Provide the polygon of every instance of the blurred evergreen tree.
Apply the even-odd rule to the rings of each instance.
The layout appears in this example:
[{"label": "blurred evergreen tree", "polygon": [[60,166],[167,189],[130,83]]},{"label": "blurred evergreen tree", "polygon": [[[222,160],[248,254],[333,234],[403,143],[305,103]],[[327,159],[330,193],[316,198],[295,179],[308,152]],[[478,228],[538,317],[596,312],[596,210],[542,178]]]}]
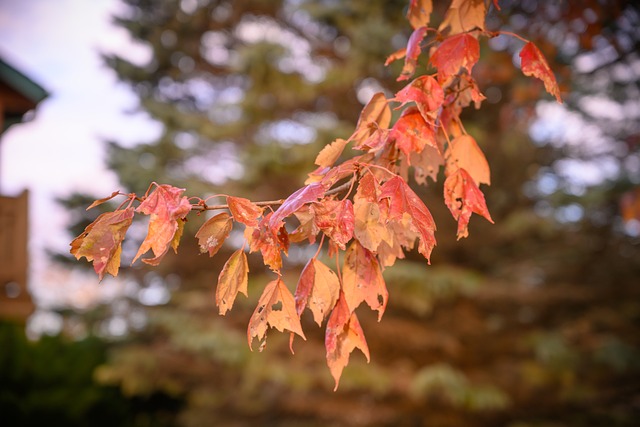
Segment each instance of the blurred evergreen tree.
[{"label": "blurred evergreen tree", "polygon": [[[116,348],[110,361],[95,372],[101,382],[118,385],[130,396],[147,396],[159,391],[188,401],[178,417],[180,425],[306,425],[631,426],[640,415],[637,323],[640,319],[638,234],[625,229],[615,204],[623,191],[639,181],[637,101],[638,80],[638,8],[631,3],[611,1],[549,2],[500,2],[503,11],[490,13],[489,24],[532,38],[550,60],[567,94],[567,106],[590,125],[601,132],[599,150],[589,151],[534,126],[534,144],[527,140],[531,122],[547,102],[536,103],[540,88],[512,69],[521,43],[500,37],[483,46],[484,61],[475,71],[488,98],[478,112],[470,111],[468,128],[488,154],[494,185],[485,192],[496,226],[472,219],[470,238],[455,243],[455,225],[441,202],[442,181],[420,190],[437,222],[439,243],[430,266],[409,260],[385,272],[390,293],[390,307],[379,325],[370,313],[359,311],[373,358],[368,366],[356,354],[344,374],[337,394],[325,365],[321,333],[308,318],[303,322],[309,341],[296,343],[296,356],[288,355],[287,337],[273,335],[264,354],[249,353],[244,329],[267,276],[259,276],[260,259],[251,259],[250,299],[239,298],[232,313],[218,317],[212,299],[216,278],[232,247],[212,258],[197,255],[195,240],[184,237],[179,256],[170,256],[153,272],[137,266],[124,272],[139,282],[142,296],[159,287],[172,291],[167,305],[143,298],[148,325]],[[106,61],[140,96],[140,106],[163,125],[162,137],[129,148],[110,142],[110,163],[127,190],[143,192],[151,181],[186,187],[191,195],[226,193],[258,200],[284,197],[301,185],[319,149],[334,138],[350,134],[364,102],[377,90],[396,91],[398,69],[382,67],[386,55],[405,44],[410,30],[403,17],[406,1],[276,1],[124,0],[125,10],[115,21],[150,51],[149,60],[128,57],[125,53],[107,54]],[[568,174],[567,161],[613,162],[611,174],[575,189],[581,174]],[[620,116],[595,115],[588,99],[603,96],[625,112]],[[293,270],[308,254],[292,247],[288,264]],[[124,257],[136,253],[136,242],[129,241]],[[194,218],[189,224],[194,232],[201,222]],[[438,22],[443,12],[437,8],[432,19]]]}]

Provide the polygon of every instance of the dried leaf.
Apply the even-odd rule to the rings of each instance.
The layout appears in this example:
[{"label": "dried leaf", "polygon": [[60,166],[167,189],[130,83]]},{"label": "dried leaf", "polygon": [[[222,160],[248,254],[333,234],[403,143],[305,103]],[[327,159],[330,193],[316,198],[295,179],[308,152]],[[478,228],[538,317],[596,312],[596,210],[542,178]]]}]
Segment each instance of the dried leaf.
[{"label": "dried leaf", "polygon": [[450,28],[449,35],[467,32],[476,29],[485,30],[485,23],[486,9],[485,0],[453,0],[451,5],[447,11],[438,31],[442,32],[448,27]]},{"label": "dried leaf", "polygon": [[361,112],[359,118],[356,128],[354,132],[349,139],[349,141],[355,141],[355,146],[359,147],[373,134],[379,129],[385,129],[389,126],[391,118],[391,111],[388,105],[388,101],[383,93],[380,92],[373,95]]},{"label": "dried leaf", "polygon": [[385,310],[388,298],[388,292],[377,260],[374,254],[362,246],[358,241],[354,241],[349,247],[346,252],[342,274],[343,283],[342,287],[347,305],[352,313],[364,300],[372,310],[378,310],[378,320],[380,320]]},{"label": "dried leaf", "polygon": [[108,201],[120,194],[120,192],[118,191],[114,191],[111,195],[94,201],[90,206],[86,208],[87,211]]},{"label": "dried leaf", "polygon": [[316,241],[316,237],[320,230],[315,223],[315,214],[309,205],[303,207],[294,213],[300,224],[293,232],[289,234],[289,241],[293,243],[298,243],[308,239],[310,244],[314,244]]},{"label": "dried leaf", "polygon": [[352,202],[347,199],[340,201],[331,198],[327,198],[319,202],[315,202],[312,206],[315,216],[315,224],[321,230],[344,251],[345,245],[350,241],[353,236],[354,226],[354,214]]},{"label": "dried leaf", "polygon": [[216,304],[219,306],[219,315],[225,315],[232,307],[238,292],[242,293],[248,297],[247,289],[248,281],[248,264],[246,255],[243,249],[239,249],[232,254],[225,264],[219,275],[216,290]]},{"label": "dried leaf", "polygon": [[262,215],[263,209],[246,198],[227,196],[227,203],[231,212],[233,219],[246,225],[252,227],[258,225],[258,218]]},{"label": "dried leaf", "polygon": [[277,279],[267,284],[260,298],[251,318],[248,326],[247,335],[250,348],[252,349],[252,342],[254,337],[261,341],[260,349],[263,349],[266,342],[266,332],[269,327],[275,328],[282,333],[285,329],[297,334],[306,340],[296,311],[296,307],[294,297],[279,276]]},{"label": "dried leaf", "polygon": [[330,316],[325,333],[325,342],[327,363],[335,382],[335,386],[334,391],[337,390],[342,372],[349,362],[350,355],[355,348],[359,348],[369,361],[370,357],[368,346],[363,331],[355,313],[350,310],[346,302],[345,295],[341,293],[337,303]]},{"label": "dried leaf", "polygon": [[459,34],[446,38],[440,45],[431,56],[430,61],[438,70],[438,80],[441,85],[445,85],[451,77],[455,76],[461,68],[465,68],[469,74],[479,59],[480,50],[478,40],[470,34]]},{"label": "dried leaf", "polygon": [[221,212],[212,217],[203,224],[198,231],[195,236],[197,238],[201,253],[208,252],[210,257],[214,256],[219,250],[226,239],[229,235],[232,228],[232,221],[229,214],[225,212]]},{"label": "dried leaf", "polygon": [[331,167],[338,160],[344,149],[348,141],[343,139],[339,138],[328,144],[320,151],[315,160],[315,164],[321,167]]},{"label": "dried leaf", "polygon": [[336,303],[340,289],[340,284],[337,276],[331,269],[321,262],[314,258],[311,258],[304,268],[299,279],[295,294],[296,310],[299,317],[302,313],[307,305],[312,312],[315,321],[320,327],[322,322],[327,316]]},{"label": "dried leaf", "polygon": [[161,260],[169,249],[170,245],[178,248],[174,240],[179,228],[178,219],[184,219],[191,209],[191,205],[186,197],[180,195],[186,190],[164,184],[162,185],[157,185],[155,189],[138,207],[135,211],[150,215],[150,221],[147,235],[132,262],[134,262],[142,255],[151,249],[155,257],[150,259],[143,259],[143,262],[152,265],[158,265]]},{"label": "dried leaf", "polygon": [[249,242],[251,252],[259,250],[262,254],[264,263],[270,267],[273,271],[279,271],[282,266],[282,261],[281,252],[288,253],[289,243],[288,233],[283,225],[276,229],[272,228],[271,223],[271,216],[275,213],[270,213],[264,217],[256,228],[248,227],[245,231],[245,236]]},{"label": "dried leaf", "polygon": [[99,216],[90,224],[85,229],[82,233],[71,242],[71,246],[70,253],[74,255],[78,260],[84,256],[89,262],[93,261],[94,271],[98,274],[100,282],[106,273],[117,276],[120,264],[121,248],[121,244],[130,225],[135,211],[132,207],[127,209],[104,213]]},{"label": "dried leaf", "polygon": [[432,0],[411,0],[409,6],[407,14],[407,19],[410,23],[414,29],[428,26],[430,20],[430,16],[433,10]]},{"label": "dried leaf", "polygon": [[525,75],[535,77],[543,81],[546,91],[555,97],[559,103],[562,103],[559,89],[555,77],[546,60],[541,52],[534,43],[528,42],[523,48],[520,53],[522,71]]},{"label": "dried leaf", "polygon": [[428,261],[436,242],[434,234],[436,230],[436,225],[428,209],[420,199],[402,178],[396,176],[382,185],[381,190],[380,199],[388,198],[389,202],[389,218],[401,220],[405,213],[410,216],[411,227],[418,233],[419,241],[418,250]]},{"label": "dried leaf", "polygon": [[425,146],[421,152],[411,154],[411,164],[414,168],[414,177],[417,183],[427,185],[427,177],[430,177],[435,183],[440,166],[444,164],[444,158],[437,149],[430,146]]},{"label": "dried leaf", "polygon": [[458,221],[457,238],[459,239],[468,236],[468,223],[473,212],[486,218],[489,222],[494,223],[488,211],[483,193],[479,189],[472,178],[465,169],[460,168],[445,180],[444,189],[444,196],[446,204],[453,216]]},{"label": "dried leaf", "polygon": [[473,137],[464,134],[457,137],[451,142],[451,146],[447,153],[447,175],[454,173],[457,169],[462,168],[472,177],[477,185],[482,183],[490,185],[490,171],[488,163],[482,151]]}]

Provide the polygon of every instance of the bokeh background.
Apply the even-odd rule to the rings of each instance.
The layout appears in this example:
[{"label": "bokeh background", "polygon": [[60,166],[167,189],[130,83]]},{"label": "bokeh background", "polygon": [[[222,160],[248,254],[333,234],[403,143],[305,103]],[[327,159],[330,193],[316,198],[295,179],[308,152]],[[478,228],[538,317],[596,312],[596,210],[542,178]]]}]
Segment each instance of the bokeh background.
[{"label": "bokeh background", "polygon": [[[265,352],[249,352],[245,328],[263,286],[271,279],[258,256],[250,255],[250,298],[239,297],[228,316],[219,317],[212,298],[218,272],[241,237],[240,229],[216,257],[199,256],[193,235],[204,219],[191,217],[178,256],[171,254],[154,270],[137,264],[98,284],[88,265],[68,257],[68,242],[101,212],[84,210],[91,202],[116,190],[143,193],[152,181],[188,188],[189,195],[231,194],[257,200],[282,198],[301,186],[319,149],[335,138],[350,135],[363,105],[378,90],[390,95],[402,87],[395,80],[401,64],[383,67],[386,56],[405,45],[411,30],[404,19],[407,1],[207,0],[0,0],[0,56],[50,92],[24,124],[12,125],[1,137],[0,191],[15,196],[27,187],[30,195],[29,292],[36,306],[30,317],[3,320],[0,329],[0,414],[14,426],[212,426],[270,425],[275,426],[634,426],[640,415],[640,8],[633,2],[607,0],[563,1],[500,1],[501,12],[491,7],[486,26],[514,32],[532,40],[544,52],[560,84],[564,103],[558,105],[536,80],[524,77],[518,68],[521,40],[503,35],[482,42],[482,59],[473,71],[486,98],[481,109],[465,112],[466,127],[488,155],[493,186],[483,188],[495,225],[473,216],[468,239],[455,241],[455,223],[442,203],[442,180],[417,189],[438,223],[437,244],[430,267],[415,253],[385,272],[391,300],[381,323],[367,309],[358,312],[373,357],[370,364],[356,351],[336,393],[324,358],[323,333],[306,314],[302,322],[309,341],[296,343],[296,355],[288,353],[288,335],[272,333]],[[133,225],[123,249],[123,260],[132,259],[147,227],[141,222]],[[309,248],[292,248],[287,263],[290,286],[309,255]],[[439,23],[447,4],[438,1],[432,19]],[[8,299],[14,292],[0,283]]]}]

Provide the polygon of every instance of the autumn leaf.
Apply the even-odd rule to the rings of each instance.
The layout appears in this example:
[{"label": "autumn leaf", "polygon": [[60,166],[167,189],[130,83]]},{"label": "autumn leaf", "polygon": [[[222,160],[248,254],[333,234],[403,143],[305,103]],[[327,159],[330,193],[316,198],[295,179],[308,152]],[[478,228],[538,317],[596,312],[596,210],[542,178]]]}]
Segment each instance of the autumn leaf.
[{"label": "autumn leaf", "polygon": [[248,326],[247,335],[250,348],[251,350],[253,338],[257,338],[261,342],[260,349],[262,350],[266,342],[266,332],[269,327],[275,328],[282,333],[285,329],[297,334],[306,340],[301,325],[300,320],[297,314],[295,301],[293,296],[280,277],[266,285],[251,318]]},{"label": "autumn leaf", "polygon": [[388,298],[388,292],[377,260],[374,254],[365,248],[356,240],[351,244],[347,250],[342,271],[342,287],[347,305],[352,312],[364,301],[373,310],[378,311],[378,320],[380,320],[385,310]]},{"label": "autumn leaf", "polygon": [[248,279],[248,264],[246,254],[242,248],[234,252],[225,264],[219,275],[217,284],[215,297],[219,310],[219,315],[225,315],[232,307],[238,292],[242,293],[248,297],[247,289]]},{"label": "autumn leaf", "polygon": [[534,43],[528,42],[523,48],[519,55],[521,59],[521,68],[523,73],[527,76],[533,76],[543,81],[546,91],[555,97],[559,103],[562,103],[559,89],[555,77],[546,60],[541,52]]},{"label": "autumn leaf", "polygon": [[262,255],[264,263],[270,267],[273,271],[279,271],[282,266],[282,259],[281,252],[288,253],[289,243],[288,233],[283,225],[276,229],[272,228],[270,222],[271,216],[275,213],[270,213],[260,221],[257,227],[248,227],[245,231],[245,236],[249,242],[250,252],[260,251]]},{"label": "autumn leaf", "polygon": [[334,391],[337,390],[342,372],[349,362],[350,355],[355,348],[359,348],[366,357],[368,362],[370,361],[369,349],[361,326],[355,313],[350,310],[342,291],[336,305],[332,312],[327,324],[325,335],[325,342],[327,363],[331,373],[335,381],[335,386]]},{"label": "autumn leaf", "polygon": [[358,183],[358,188],[354,197],[354,235],[366,249],[375,252],[382,240],[387,237],[387,230],[383,222],[383,217],[381,214],[378,202],[378,185],[371,173],[365,173]]},{"label": "autumn leaf", "polygon": [[459,239],[468,236],[468,223],[473,212],[486,218],[489,222],[493,222],[487,208],[484,196],[475,183],[474,180],[465,169],[460,168],[445,180],[444,189],[444,196],[446,204],[456,221],[458,221],[457,238]]},{"label": "autumn leaf", "polygon": [[[409,39],[404,57],[405,59],[404,65],[400,75],[396,80],[399,81],[408,80],[415,72],[417,64],[417,60],[421,52],[421,43],[427,32],[427,27],[420,27],[415,29]],[[384,65],[386,65],[390,62],[391,56]]]},{"label": "autumn leaf", "polygon": [[407,19],[410,23],[414,29],[428,26],[430,20],[430,16],[433,10],[432,0],[411,0],[409,6],[407,13]]},{"label": "autumn leaf", "polygon": [[470,34],[459,34],[446,38],[440,45],[431,56],[430,61],[438,70],[438,80],[441,85],[445,85],[449,79],[458,73],[461,68],[465,68],[469,74],[479,59],[480,53],[478,40]]},{"label": "autumn leaf", "polygon": [[315,322],[320,326],[333,307],[335,306],[340,290],[340,284],[337,275],[327,266],[315,258],[313,258],[308,261],[301,274],[296,289],[295,296],[296,310],[299,317],[307,306],[308,306],[312,312]]},{"label": "autumn leaf", "polygon": [[117,276],[120,264],[121,252],[121,244],[130,225],[135,211],[132,207],[127,209],[104,213],[99,216],[90,224],[85,229],[82,233],[71,242],[71,246],[70,253],[74,255],[78,260],[82,257],[93,263],[94,271],[98,274],[100,282],[106,273]]},{"label": "autumn leaf", "polygon": [[444,99],[444,91],[438,82],[431,76],[423,75],[414,80],[397,93],[394,99],[396,101],[401,102],[401,106],[409,102],[415,102],[420,112],[423,116],[425,120],[430,120],[434,114],[440,107],[443,103]]},{"label": "autumn leaf", "polygon": [[464,133],[451,141],[451,145],[446,154],[447,162],[447,175],[454,173],[457,169],[462,168],[474,179],[476,185],[485,184],[490,185],[490,168],[484,154],[473,137]]},{"label": "autumn leaf", "polygon": [[452,35],[467,32],[474,29],[479,29],[484,31],[485,27],[485,23],[486,9],[485,0],[453,0],[451,5],[447,11],[443,20],[439,28],[439,32],[443,32],[446,28],[450,28],[449,34]]},{"label": "autumn leaf", "polygon": [[234,220],[235,220],[251,227],[258,225],[258,218],[262,215],[263,209],[246,198],[227,196],[226,200]]},{"label": "autumn leaf", "polygon": [[309,205],[303,207],[294,213],[300,224],[294,231],[289,234],[289,241],[293,243],[298,243],[308,239],[310,244],[314,244],[316,240],[316,237],[320,230],[315,223],[315,214]]},{"label": "autumn leaf", "polygon": [[210,257],[214,256],[219,250],[226,239],[229,235],[232,228],[232,221],[229,214],[225,212],[221,212],[212,217],[203,224],[198,231],[195,236],[198,240],[200,251],[202,253],[208,252]]},{"label": "autumn leaf", "polygon": [[354,226],[354,212],[352,202],[347,199],[340,201],[330,198],[326,198],[319,202],[313,203],[312,208],[315,215],[315,224],[321,230],[344,251],[345,246],[353,236]]},{"label": "autumn leaf", "polygon": [[402,219],[405,213],[411,218],[411,227],[418,233],[419,239],[418,251],[428,260],[436,242],[434,234],[436,230],[436,225],[428,209],[422,201],[402,178],[397,176],[382,184],[381,189],[380,200],[387,198],[389,202],[389,219]]},{"label": "autumn leaf", "polygon": [[270,216],[269,225],[272,229],[277,230],[284,224],[283,220],[306,204],[315,201],[324,195],[326,188],[322,183],[313,183],[299,189],[290,195],[280,207]]},{"label": "autumn leaf", "polygon": [[91,205],[86,208],[87,211],[108,201],[120,194],[122,194],[118,191],[114,191],[111,195],[94,201]]},{"label": "autumn leaf", "polygon": [[416,107],[409,107],[404,110],[401,116],[394,125],[389,135],[395,142],[397,148],[404,153],[408,162],[412,153],[421,152],[426,145],[431,146],[437,149],[437,144],[435,138],[434,126],[426,122],[422,115]]},{"label": "autumn leaf", "polygon": [[429,146],[425,146],[421,152],[411,154],[411,164],[414,168],[414,178],[418,184],[427,184],[427,177],[430,177],[435,183],[440,166],[444,164],[444,158],[436,148]]},{"label": "autumn leaf", "polygon": [[328,144],[320,151],[315,160],[315,164],[321,167],[331,167],[338,160],[344,149],[348,141],[340,138],[339,138]]},{"label": "autumn leaf", "polygon": [[357,123],[356,128],[348,141],[355,141],[355,147],[361,149],[360,147],[379,130],[388,128],[391,118],[391,111],[388,105],[388,101],[382,92],[378,92],[372,96],[361,112]]},{"label": "autumn leaf", "polygon": [[178,219],[184,219],[191,209],[191,205],[186,197],[180,195],[186,190],[164,184],[156,186],[155,190],[137,207],[136,212],[141,212],[150,216],[150,220],[147,235],[133,260],[134,263],[142,254],[143,256],[150,248],[155,256],[149,259],[143,259],[143,262],[152,265],[158,265],[170,247],[177,248],[177,243],[173,240],[179,229]]}]

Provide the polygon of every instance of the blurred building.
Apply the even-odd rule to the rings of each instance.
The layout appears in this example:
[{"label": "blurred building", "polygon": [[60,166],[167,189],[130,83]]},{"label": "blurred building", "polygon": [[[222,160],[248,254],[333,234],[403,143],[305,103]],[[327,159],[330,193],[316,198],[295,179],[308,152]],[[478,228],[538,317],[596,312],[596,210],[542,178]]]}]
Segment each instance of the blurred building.
[{"label": "blurred building", "polygon": [[[0,169],[0,319],[10,319],[24,322],[34,309],[34,305],[27,288],[28,258],[28,191],[26,190],[16,197],[2,195],[2,173]],[[44,89],[0,58],[0,145],[2,141],[2,135],[10,126],[23,122],[26,114],[35,109],[39,102],[46,98],[48,94]]]}]

